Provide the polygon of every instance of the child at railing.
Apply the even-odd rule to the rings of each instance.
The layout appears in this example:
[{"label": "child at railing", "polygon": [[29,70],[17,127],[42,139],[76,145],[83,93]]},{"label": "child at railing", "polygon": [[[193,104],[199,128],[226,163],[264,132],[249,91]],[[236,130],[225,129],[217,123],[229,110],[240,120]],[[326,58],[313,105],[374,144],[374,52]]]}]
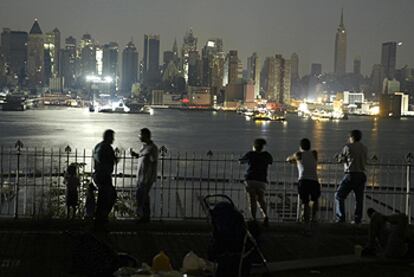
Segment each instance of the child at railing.
[{"label": "child at railing", "polygon": [[[76,215],[76,212],[78,204],[78,187],[80,187],[80,181],[79,177],[77,173],[77,165],[75,164],[70,164],[67,168],[64,178],[64,182],[66,186],[66,202],[67,212],[66,217],[74,219]],[[72,214],[71,216],[71,212],[72,210]]]}]

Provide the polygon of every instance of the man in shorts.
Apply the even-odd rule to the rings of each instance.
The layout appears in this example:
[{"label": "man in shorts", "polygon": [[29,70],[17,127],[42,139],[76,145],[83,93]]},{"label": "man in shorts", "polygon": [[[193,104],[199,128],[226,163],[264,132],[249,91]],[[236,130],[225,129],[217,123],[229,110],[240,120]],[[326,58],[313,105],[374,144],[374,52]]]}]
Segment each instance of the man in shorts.
[{"label": "man in shorts", "polygon": [[315,222],[316,220],[316,215],[318,208],[318,200],[321,194],[320,185],[318,181],[317,170],[317,162],[318,156],[316,150],[311,150],[311,143],[309,139],[303,138],[300,142],[300,147],[299,151],[293,154],[287,158],[287,162],[295,163],[297,164],[298,172],[298,192],[303,208],[303,219],[306,224],[310,221]]},{"label": "man in shorts", "polygon": [[248,165],[247,171],[245,175],[245,180],[246,190],[248,194],[250,203],[250,207],[251,213],[253,220],[256,220],[257,202],[259,203],[262,212],[264,217],[264,225],[267,226],[269,221],[267,213],[267,209],[265,199],[265,193],[267,181],[267,170],[269,165],[272,164],[273,160],[272,156],[267,151],[263,151],[264,145],[266,144],[266,140],[259,138],[254,141],[253,147],[253,151],[248,152],[240,159],[240,163]]}]

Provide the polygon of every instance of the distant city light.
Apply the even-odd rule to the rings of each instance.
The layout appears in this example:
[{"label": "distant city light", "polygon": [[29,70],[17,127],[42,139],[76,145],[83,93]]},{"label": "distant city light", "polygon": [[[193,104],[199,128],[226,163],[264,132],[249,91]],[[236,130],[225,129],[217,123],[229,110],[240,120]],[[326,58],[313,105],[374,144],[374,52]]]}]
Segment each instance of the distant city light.
[{"label": "distant city light", "polygon": [[109,76],[102,76],[92,75],[88,75],[86,76],[86,80],[87,82],[96,83],[111,83],[113,82],[113,78]]}]

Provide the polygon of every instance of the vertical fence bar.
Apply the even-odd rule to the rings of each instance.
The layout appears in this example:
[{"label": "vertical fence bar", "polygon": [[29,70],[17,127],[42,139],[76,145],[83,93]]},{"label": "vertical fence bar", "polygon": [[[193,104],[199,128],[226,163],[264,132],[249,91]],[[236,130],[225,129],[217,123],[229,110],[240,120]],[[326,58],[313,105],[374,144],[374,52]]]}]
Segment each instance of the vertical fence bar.
[{"label": "vertical fence bar", "polygon": [[406,157],[407,166],[406,171],[407,169],[406,178],[406,195],[405,208],[405,212],[408,217],[408,223],[411,224],[411,205],[410,201],[411,189],[411,174],[413,157],[412,153],[408,153]]},{"label": "vertical fence bar", "polygon": [[28,192],[28,176],[29,160],[28,162],[29,156],[29,150],[26,146],[25,168],[24,166],[25,186],[24,195],[23,210],[23,214],[26,215],[27,213],[27,206],[28,196],[27,198]]},{"label": "vertical fence bar", "polygon": [[160,216],[161,220],[163,218],[164,204],[164,197],[163,193],[164,181],[164,173],[165,161],[165,157],[167,153],[168,150],[167,149],[165,146],[161,146],[160,150],[159,148],[161,159],[161,172],[160,191]]},{"label": "vertical fence bar", "polygon": [[20,183],[19,185],[20,177],[20,164],[21,150],[23,147],[23,143],[19,140],[18,140],[15,145],[15,147],[17,150],[17,164],[16,173],[15,192],[15,199],[14,218],[16,219],[18,218],[19,208],[19,197]]},{"label": "vertical fence bar", "polygon": [[34,177],[33,184],[33,189],[32,196],[33,194],[32,211],[34,217],[36,214],[36,207],[37,209],[36,200],[36,196],[37,172],[37,149],[35,146],[34,150],[33,159],[34,159],[33,172],[33,179]]}]

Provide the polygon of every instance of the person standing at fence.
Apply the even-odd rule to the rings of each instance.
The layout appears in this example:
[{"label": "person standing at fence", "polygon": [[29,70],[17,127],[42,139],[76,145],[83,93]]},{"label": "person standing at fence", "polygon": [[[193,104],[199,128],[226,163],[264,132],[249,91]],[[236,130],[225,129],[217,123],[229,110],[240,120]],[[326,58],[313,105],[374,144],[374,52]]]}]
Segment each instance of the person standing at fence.
[{"label": "person standing at fence", "polygon": [[108,216],[111,211],[116,200],[116,191],[112,183],[112,174],[114,167],[118,160],[112,147],[115,132],[108,128],[103,135],[103,141],[96,145],[93,152],[94,164],[94,170],[93,179],[98,188],[98,194],[95,215],[95,227],[99,229],[104,227],[108,220]]},{"label": "person standing at fence", "polygon": [[256,220],[257,206],[257,201],[259,204],[264,217],[264,225],[267,226],[269,221],[268,217],[266,204],[265,199],[265,193],[267,181],[267,174],[268,166],[273,163],[273,159],[270,153],[263,151],[264,147],[266,144],[266,140],[259,138],[255,140],[253,146],[253,151],[248,152],[239,160],[241,164],[248,164],[247,170],[245,176],[245,180],[246,190],[248,194],[250,203],[250,207],[251,213],[253,220]]},{"label": "person standing at fence", "polygon": [[144,223],[150,221],[150,198],[149,194],[152,186],[155,181],[156,183],[157,175],[158,151],[157,147],[151,139],[151,132],[148,128],[144,128],[140,130],[139,140],[143,143],[141,148],[138,153],[133,151],[133,149],[130,149],[130,153],[132,157],[138,158],[137,173],[137,189],[136,193],[137,207],[137,212],[138,222]]},{"label": "person standing at fence", "polygon": [[340,154],[336,155],[338,162],[342,162],[344,165],[344,176],[335,194],[336,206],[336,219],[338,223],[345,222],[346,217],[345,212],[345,200],[350,192],[353,191],[355,195],[356,206],[355,210],[354,221],[355,224],[360,224],[362,219],[363,207],[364,192],[366,180],[365,169],[367,162],[368,151],[366,146],[360,142],[362,138],[362,132],[359,130],[352,130],[349,135],[349,143],[346,144]]},{"label": "person standing at fence", "polygon": [[[64,178],[64,182],[66,186],[66,195],[65,193],[67,211],[67,215],[68,220],[69,218],[74,219],[76,215],[76,212],[78,204],[78,189],[80,186],[80,181],[79,177],[77,173],[77,165],[72,163],[67,168]],[[71,212],[72,210],[72,214],[71,216]]]},{"label": "person standing at fence", "polygon": [[298,172],[298,192],[303,208],[303,219],[306,224],[311,220],[312,222],[316,222],[316,215],[318,208],[318,200],[321,194],[320,184],[318,183],[317,166],[318,155],[316,150],[311,150],[311,143],[309,139],[303,138],[300,142],[300,150],[287,158],[287,162],[295,163],[297,164]]}]

